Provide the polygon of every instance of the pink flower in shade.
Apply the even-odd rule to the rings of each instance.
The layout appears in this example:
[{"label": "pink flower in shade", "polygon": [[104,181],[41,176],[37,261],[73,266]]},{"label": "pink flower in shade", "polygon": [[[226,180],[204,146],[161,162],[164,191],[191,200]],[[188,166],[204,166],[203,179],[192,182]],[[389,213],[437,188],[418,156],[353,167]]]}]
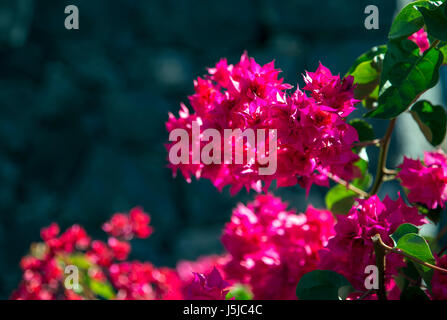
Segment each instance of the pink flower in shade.
[{"label": "pink flower in shade", "polygon": [[[431,281],[431,295],[432,299],[437,300],[447,300],[447,274],[440,272],[435,270]],[[436,265],[442,268],[447,269],[447,255],[444,255],[439,258],[437,258],[437,262]]]},{"label": "pink flower in shade", "polygon": [[124,262],[110,265],[109,272],[112,285],[117,289],[117,300],[160,300],[164,299],[175,300],[181,299],[181,283],[175,271],[167,268],[156,269],[152,264],[135,261],[133,262]]},{"label": "pink flower in shade", "polygon": [[287,210],[287,205],[278,198],[268,195],[258,195],[254,201],[246,206],[241,204],[233,211],[231,222],[226,225],[222,238],[223,244],[231,256],[231,260],[226,264],[225,269],[226,279],[250,285],[255,299],[296,299],[295,288],[301,276],[315,269],[319,261],[318,251],[324,247],[333,233],[334,220],[330,211],[320,210],[309,207],[304,214],[296,214],[292,211]]},{"label": "pink flower in shade", "polygon": [[[346,216],[340,215],[337,217],[338,221],[335,227],[335,236],[329,240],[328,245],[320,252],[321,260],[319,269],[332,270],[345,276],[357,290],[364,291],[365,269],[366,265],[375,265],[375,257],[373,243],[371,239],[375,234],[379,234],[384,242],[393,247],[393,242],[390,236],[402,223],[410,223],[416,225],[422,225],[425,221],[416,208],[408,207],[400,197],[400,195],[398,200],[394,201],[387,197],[382,201],[375,195],[365,200],[358,200],[358,204],[354,206]],[[399,268],[406,266],[402,256],[395,254],[388,254],[386,259],[386,282],[389,283],[393,275],[397,274]]]},{"label": "pink flower in shade", "polygon": [[51,225],[45,228],[42,228],[41,232],[41,236],[42,240],[47,241],[48,241],[55,238],[59,235],[60,231],[60,229],[57,223],[52,223]]},{"label": "pink flower in shade", "polygon": [[86,254],[87,258],[94,263],[98,265],[103,267],[107,267],[110,266],[113,261],[114,257],[114,253],[111,248],[108,247],[107,244],[101,241],[97,240],[93,241],[92,240],[91,248]]},{"label": "pink flower in shade", "polygon": [[133,234],[138,238],[144,239],[150,236],[152,232],[152,228],[149,226],[150,222],[150,216],[144,212],[142,208],[140,207],[136,207],[132,209],[131,209],[129,213],[129,218],[132,229]]},{"label": "pink flower in shade", "polygon": [[[345,121],[345,117],[349,115],[358,101],[353,96],[353,78],[350,76],[344,79],[333,75],[327,68],[320,64],[316,72],[308,72],[304,77],[307,86],[303,88],[309,95],[298,89],[291,95],[285,91],[293,87],[279,79],[280,70],[275,69],[273,61],[262,67],[244,53],[237,65],[229,65],[225,59],[218,62],[214,68],[208,68],[208,75],[194,81],[194,93],[189,99],[193,113],[182,103],[178,118],[170,113],[166,126],[168,132],[178,129],[185,129],[192,137],[192,122],[199,122],[201,130],[216,129],[223,138],[223,129],[264,129],[266,133],[265,150],[268,150],[269,141],[268,130],[272,129],[277,130],[277,171],[271,175],[261,175],[257,172],[261,165],[257,159],[251,159],[242,164],[226,163],[206,165],[202,163],[192,165],[192,149],[190,145],[189,164],[168,164],[174,174],[179,170],[189,183],[192,177],[209,179],[220,191],[229,184],[231,194],[237,194],[242,188],[267,191],[272,181],[276,180],[279,187],[299,184],[308,191],[312,184],[328,185],[327,172],[349,181],[360,174],[354,164],[359,158],[352,150],[352,144],[359,139],[356,130]],[[250,145],[244,140],[244,148],[257,154],[257,145]],[[177,141],[166,144],[168,153]],[[200,142],[199,149],[209,142]],[[198,141],[189,141],[197,145]]]},{"label": "pink flower in shade", "polygon": [[141,207],[135,207],[129,211],[129,214],[118,213],[114,214],[110,220],[103,225],[103,230],[108,233],[111,237],[121,238],[125,240],[129,240],[135,237],[141,238],[145,238],[149,237],[152,232],[152,228],[149,226],[150,220],[150,216],[146,213],[145,213]]},{"label": "pink flower in shade", "polygon": [[117,213],[103,226],[110,236],[107,243],[97,240],[91,241],[84,229],[78,225],[74,225],[59,236],[59,226],[54,223],[41,230],[41,237],[45,243],[32,247],[31,254],[22,258],[20,265],[23,271],[22,281],[12,295],[11,299],[54,300],[77,300],[87,298],[66,288],[64,284],[65,279],[63,265],[73,255],[87,258],[91,264],[88,270],[89,277],[100,282],[110,283],[116,293],[116,299],[159,299],[174,300],[183,299],[182,290],[184,286],[176,271],[168,268],[156,268],[151,263],[133,262],[120,262],[126,260],[131,249],[130,243],[126,240],[135,236],[143,238],[149,236],[153,229],[149,226],[150,218],[140,207],[131,210],[129,215]]},{"label": "pink flower in shade", "polygon": [[194,273],[194,278],[192,282],[185,288],[185,300],[224,300],[229,290],[225,290],[230,286],[227,282],[223,280],[222,276],[216,268],[213,268],[211,272],[205,275],[198,273]]},{"label": "pink flower in shade", "polygon": [[447,156],[440,150],[437,151],[424,153],[424,162],[417,160],[410,159],[405,157],[403,163],[398,167],[401,169],[397,177],[402,181],[402,185],[409,190],[408,198],[410,202],[424,204],[430,209],[434,209],[438,207],[444,208],[447,197]]},{"label": "pink flower in shade", "polygon": [[420,53],[423,54],[428,48],[429,50],[430,45],[426,31],[422,28],[421,29],[408,37],[408,39],[412,41],[417,44],[420,50]]},{"label": "pink flower in shade", "polygon": [[109,247],[112,251],[115,258],[120,261],[125,260],[126,260],[130,252],[131,248],[129,242],[123,241],[118,240],[118,239],[111,237],[108,240],[108,245]]}]

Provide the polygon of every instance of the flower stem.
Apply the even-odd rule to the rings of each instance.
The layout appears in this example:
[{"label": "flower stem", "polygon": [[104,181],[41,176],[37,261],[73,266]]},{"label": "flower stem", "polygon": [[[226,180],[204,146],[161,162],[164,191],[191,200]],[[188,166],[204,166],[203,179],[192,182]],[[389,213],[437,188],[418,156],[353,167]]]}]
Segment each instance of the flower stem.
[{"label": "flower stem", "polygon": [[379,146],[381,142],[381,139],[373,139],[375,140],[366,141],[355,143],[354,142],[354,147],[360,147],[373,146]]},{"label": "flower stem", "polygon": [[348,189],[354,192],[361,198],[366,198],[368,197],[368,193],[364,191],[350,183],[328,172],[325,172],[326,176],[335,182],[346,187]]},{"label": "flower stem", "polygon": [[394,129],[396,121],[396,117],[390,120],[390,121],[386,132],[384,136],[381,140],[381,145],[380,149],[379,158],[375,180],[372,188],[369,194],[370,195],[376,194],[380,188],[383,182],[385,174],[388,170],[386,168],[387,156],[390,143],[391,139],[392,133]]},{"label": "flower stem", "polygon": [[[431,264],[412,256],[401,250],[396,248],[391,247],[385,244],[382,240],[379,234],[376,234],[376,235],[372,237],[374,244],[380,246],[387,254],[387,251],[399,254],[409,259],[414,261],[419,264],[423,265],[427,267],[443,273],[447,273],[447,269],[442,268]],[[379,272],[380,274],[380,270],[379,268]]]}]

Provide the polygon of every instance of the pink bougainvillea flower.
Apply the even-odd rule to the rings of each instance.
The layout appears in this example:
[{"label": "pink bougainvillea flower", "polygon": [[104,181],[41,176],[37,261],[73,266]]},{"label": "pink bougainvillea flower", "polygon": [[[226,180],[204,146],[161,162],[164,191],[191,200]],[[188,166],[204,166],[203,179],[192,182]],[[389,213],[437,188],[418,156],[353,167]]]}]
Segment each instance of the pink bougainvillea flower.
[{"label": "pink bougainvillea flower", "polygon": [[190,284],[185,288],[185,299],[190,300],[224,300],[228,292],[229,283],[224,280],[219,272],[216,268],[213,268],[211,272],[205,275],[198,273],[194,273],[194,278]]},{"label": "pink bougainvillea flower", "polygon": [[[259,151],[257,144],[253,145],[244,140],[243,145],[248,160],[241,164],[230,162],[213,163],[205,165],[202,161],[193,163],[192,154],[193,146],[201,150],[208,142],[192,141],[187,155],[188,163],[169,163],[174,175],[179,171],[189,183],[192,177],[209,179],[220,190],[229,185],[233,196],[243,188],[266,191],[274,179],[279,187],[299,184],[308,191],[312,184],[328,185],[327,172],[349,181],[360,174],[354,164],[359,158],[352,150],[353,143],[359,139],[356,130],[345,122],[345,118],[353,111],[358,100],[354,99],[352,76],[342,79],[337,75],[332,75],[329,69],[320,64],[316,72],[308,72],[304,77],[306,85],[302,90],[298,89],[292,94],[285,92],[293,86],[283,82],[279,76],[280,70],[275,69],[273,61],[262,67],[244,53],[237,65],[229,65],[225,59],[220,60],[214,68],[208,68],[208,75],[194,81],[194,93],[189,99],[193,113],[182,103],[178,118],[170,113],[166,126],[168,132],[178,129],[183,129],[192,137],[193,122],[199,123],[201,129],[215,129],[223,138],[225,129],[239,129],[243,132],[249,129],[276,130],[277,147],[276,152],[277,166],[274,174],[260,175],[258,170],[263,166],[258,160],[247,156],[250,149],[255,155]],[[179,141],[172,141],[165,146],[169,153]],[[265,143],[261,145],[266,151],[271,140],[267,133]],[[226,143],[235,143],[222,141],[222,147]],[[231,155],[233,160],[235,155],[234,150]]]},{"label": "pink bougainvillea flower", "polygon": [[[320,251],[321,259],[319,268],[328,270],[332,270],[345,276],[357,290],[364,291],[365,269],[367,265],[375,265],[375,257],[373,243],[371,237],[378,233],[386,244],[393,246],[393,242],[390,236],[402,223],[409,223],[419,226],[425,222],[422,216],[418,214],[417,208],[409,207],[405,204],[401,197],[395,201],[391,200],[388,196],[382,201],[375,195],[365,200],[358,200],[358,204],[354,206],[346,216],[340,215],[337,217],[338,221],[335,227],[335,236],[329,240],[328,245]],[[386,257],[386,283],[389,283],[393,275],[397,274],[399,268],[405,266],[404,258],[396,254],[388,254]]]},{"label": "pink bougainvillea flower", "polygon": [[427,32],[423,29],[425,28],[421,28],[421,29],[408,37],[408,39],[412,41],[417,44],[420,50],[421,55],[422,54],[428,49],[429,49],[430,45],[428,38]]},{"label": "pink bougainvillea flower", "polygon": [[309,207],[304,214],[296,214],[292,211],[287,210],[287,205],[278,198],[268,195],[258,195],[254,201],[246,206],[241,204],[233,211],[231,222],[226,225],[222,238],[223,243],[231,257],[225,267],[225,272],[227,279],[247,284],[251,287],[255,299],[296,299],[295,290],[297,283],[302,275],[315,269],[319,261],[318,251],[324,247],[333,233],[334,220],[330,211],[320,210]]},{"label": "pink bougainvillea flower", "polygon": [[121,238],[125,240],[129,240],[134,237],[143,238],[147,238],[152,233],[152,229],[149,225],[150,221],[150,216],[146,213],[145,213],[141,207],[135,207],[130,210],[128,214],[118,213],[114,214],[110,220],[103,225],[103,230],[108,233],[111,237]]},{"label": "pink bougainvillea flower", "polygon": [[438,207],[444,208],[447,197],[447,156],[440,150],[437,151],[424,153],[424,161],[423,163],[419,160],[410,159],[405,157],[403,163],[398,167],[401,169],[397,177],[402,181],[402,185],[409,190],[408,198],[410,202],[424,204],[430,209],[434,209]]}]

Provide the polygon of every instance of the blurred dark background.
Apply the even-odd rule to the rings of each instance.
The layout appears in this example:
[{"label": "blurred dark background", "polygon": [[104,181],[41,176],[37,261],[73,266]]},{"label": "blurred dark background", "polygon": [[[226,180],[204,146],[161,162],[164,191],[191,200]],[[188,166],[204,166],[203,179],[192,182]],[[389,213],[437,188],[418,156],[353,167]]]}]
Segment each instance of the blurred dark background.
[{"label": "blurred dark background", "polygon": [[[136,205],[142,205],[151,215],[155,233],[147,240],[135,241],[131,258],[151,261],[157,265],[175,266],[177,259],[193,259],[200,255],[221,252],[219,234],[237,202],[250,200],[254,195],[243,192],[231,198],[227,189],[221,194],[205,179],[188,184],[180,177],[174,179],[166,166],[166,152],[163,144],[168,140],[164,125],[169,111],[177,113],[181,101],[186,102],[193,89],[193,79],[201,75],[221,57],[227,57],[230,63],[236,63],[244,50],[263,64],[275,59],[287,82],[296,85],[305,70],[314,71],[320,60],[334,72],[344,74],[356,57],[374,45],[384,43],[397,4],[393,1],[312,0],[292,1],[261,0],[199,1],[162,0],[158,1],[127,0],[123,1],[89,0],[48,1],[42,0],[0,0],[0,298],[7,298],[20,279],[19,261],[33,241],[39,241],[39,229],[56,220],[63,228],[75,223],[82,224],[93,237],[105,238],[99,226],[114,212],[127,210]],[[309,202],[318,207],[323,206],[326,189],[313,188],[311,196],[307,200],[302,189],[294,187],[274,191],[299,210],[303,210]],[[370,4],[378,5],[380,12],[380,30],[364,29],[364,8]],[[71,4],[77,5],[80,12],[80,30],[66,30],[64,8]],[[395,152],[400,146],[398,142],[393,144]],[[385,125],[378,121],[379,128]]]}]

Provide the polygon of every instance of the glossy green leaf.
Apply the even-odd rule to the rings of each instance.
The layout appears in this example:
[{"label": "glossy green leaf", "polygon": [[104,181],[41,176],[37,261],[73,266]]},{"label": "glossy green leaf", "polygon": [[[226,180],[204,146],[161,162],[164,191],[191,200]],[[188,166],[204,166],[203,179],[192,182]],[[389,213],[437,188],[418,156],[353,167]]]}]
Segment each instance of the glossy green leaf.
[{"label": "glossy green leaf", "polygon": [[348,280],[343,276],[335,272],[327,270],[316,270],[304,275],[300,280],[296,288],[296,292],[298,299],[303,300],[339,300],[343,298],[349,290],[346,290],[346,287],[352,287]]},{"label": "glossy green leaf", "polygon": [[372,96],[377,89],[378,83],[379,83],[383,60],[387,49],[386,45],[382,45],[375,47],[358,57],[347,73],[347,75],[352,75],[354,78],[354,82],[356,86],[354,90],[354,98],[361,100],[366,100],[364,104],[366,108],[373,103],[375,99]]},{"label": "glossy green leaf", "polygon": [[[412,256],[421,260],[428,263],[435,264],[435,260],[429,246],[427,242],[423,237],[418,235],[415,233],[408,233],[401,237],[398,241],[396,247],[397,248]],[[430,269],[425,266],[421,266],[424,271],[428,271]]]},{"label": "glossy green leaf", "polygon": [[437,105],[433,105],[427,101],[420,101],[411,107],[410,112],[414,120],[416,121],[427,140],[434,146],[436,146],[442,143],[445,137],[447,124],[447,115],[445,109],[441,106]]},{"label": "glossy green leaf", "polygon": [[[366,116],[384,119],[394,118],[409,108],[410,106],[422,93],[431,88],[438,82],[439,76],[439,68],[443,60],[443,55],[438,49],[434,48],[425,51],[423,55],[414,59],[414,51],[410,56],[405,58],[400,61],[396,60],[402,53],[405,48],[399,45],[389,46],[390,59],[394,64],[385,70],[385,60],[384,65],[383,77],[387,81],[382,85],[379,97],[379,106],[375,109],[369,112]],[[392,56],[392,48],[396,49],[396,56]],[[407,48],[411,47],[405,39]]]},{"label": "glossy green leaf", "polygon": [[423,6],[416,6],[422,15],[424,19],[425,24],[427,33],[431,36],[435,38],[440,40],[447,41],[447,2],[445,2],[440,5],[433,8],[429,9]]},{"label": "glossy green leaf", "polygon": [[395,39],[405,37],[407,37],[422,28],[424,24],[424,20],[422,15],[420,12],[420,7],[428,8],[432,8],[432,2],[425,0],[420,0],[408,4],[400,11],[394,20],[390,29],[388,36],[391,39]]},{"label": "glossy green leaf", "polygon": [[416,63],[420,57],[420,50],[417,44],[410,40],[406,39],[400,40],[391,40],[387,42],[388,49],[383,62],[382,72],[380,82],[380,90],[384,87],[385,83],[390,82],[394,84],[399,83],[399,80],[402,79],[402,74],[406,65],[412,65]]},{"label": "glossy green leaf", "polygon": [[405,235],[411,233],[415,233],[416,235],[419,231],[419,230],[415,225],[407,223],[403,223],[405,224],[400,225],[392,235],[390,237],[393,239],[395,246],[401,237],[402,238]]},{"label": "glossy green leaf", "polygon": [[379,73],[371,64],[371,61],[367,61],[363,62],[356,68],[352,74],[354,78],[354,82],[360,84],[366,84],[378,79]]},{"label": "glossy green leaf", "polygon": [[352,75],[360,64],[371,61],[376,57],[385,54],[387,50],[387,46],[385,45],[379,45],[381,46],[376,46],[372,48],[357,58],[354,63],[348,71],[346,75]]},{"label": "glossy green leaf", "polygon": [[357,196],[356,193],[348,189],[344,186],[340,185],[336,185],[328,191],[325,197],[326,208],[336,214],[347,214],[351,208]]}]

